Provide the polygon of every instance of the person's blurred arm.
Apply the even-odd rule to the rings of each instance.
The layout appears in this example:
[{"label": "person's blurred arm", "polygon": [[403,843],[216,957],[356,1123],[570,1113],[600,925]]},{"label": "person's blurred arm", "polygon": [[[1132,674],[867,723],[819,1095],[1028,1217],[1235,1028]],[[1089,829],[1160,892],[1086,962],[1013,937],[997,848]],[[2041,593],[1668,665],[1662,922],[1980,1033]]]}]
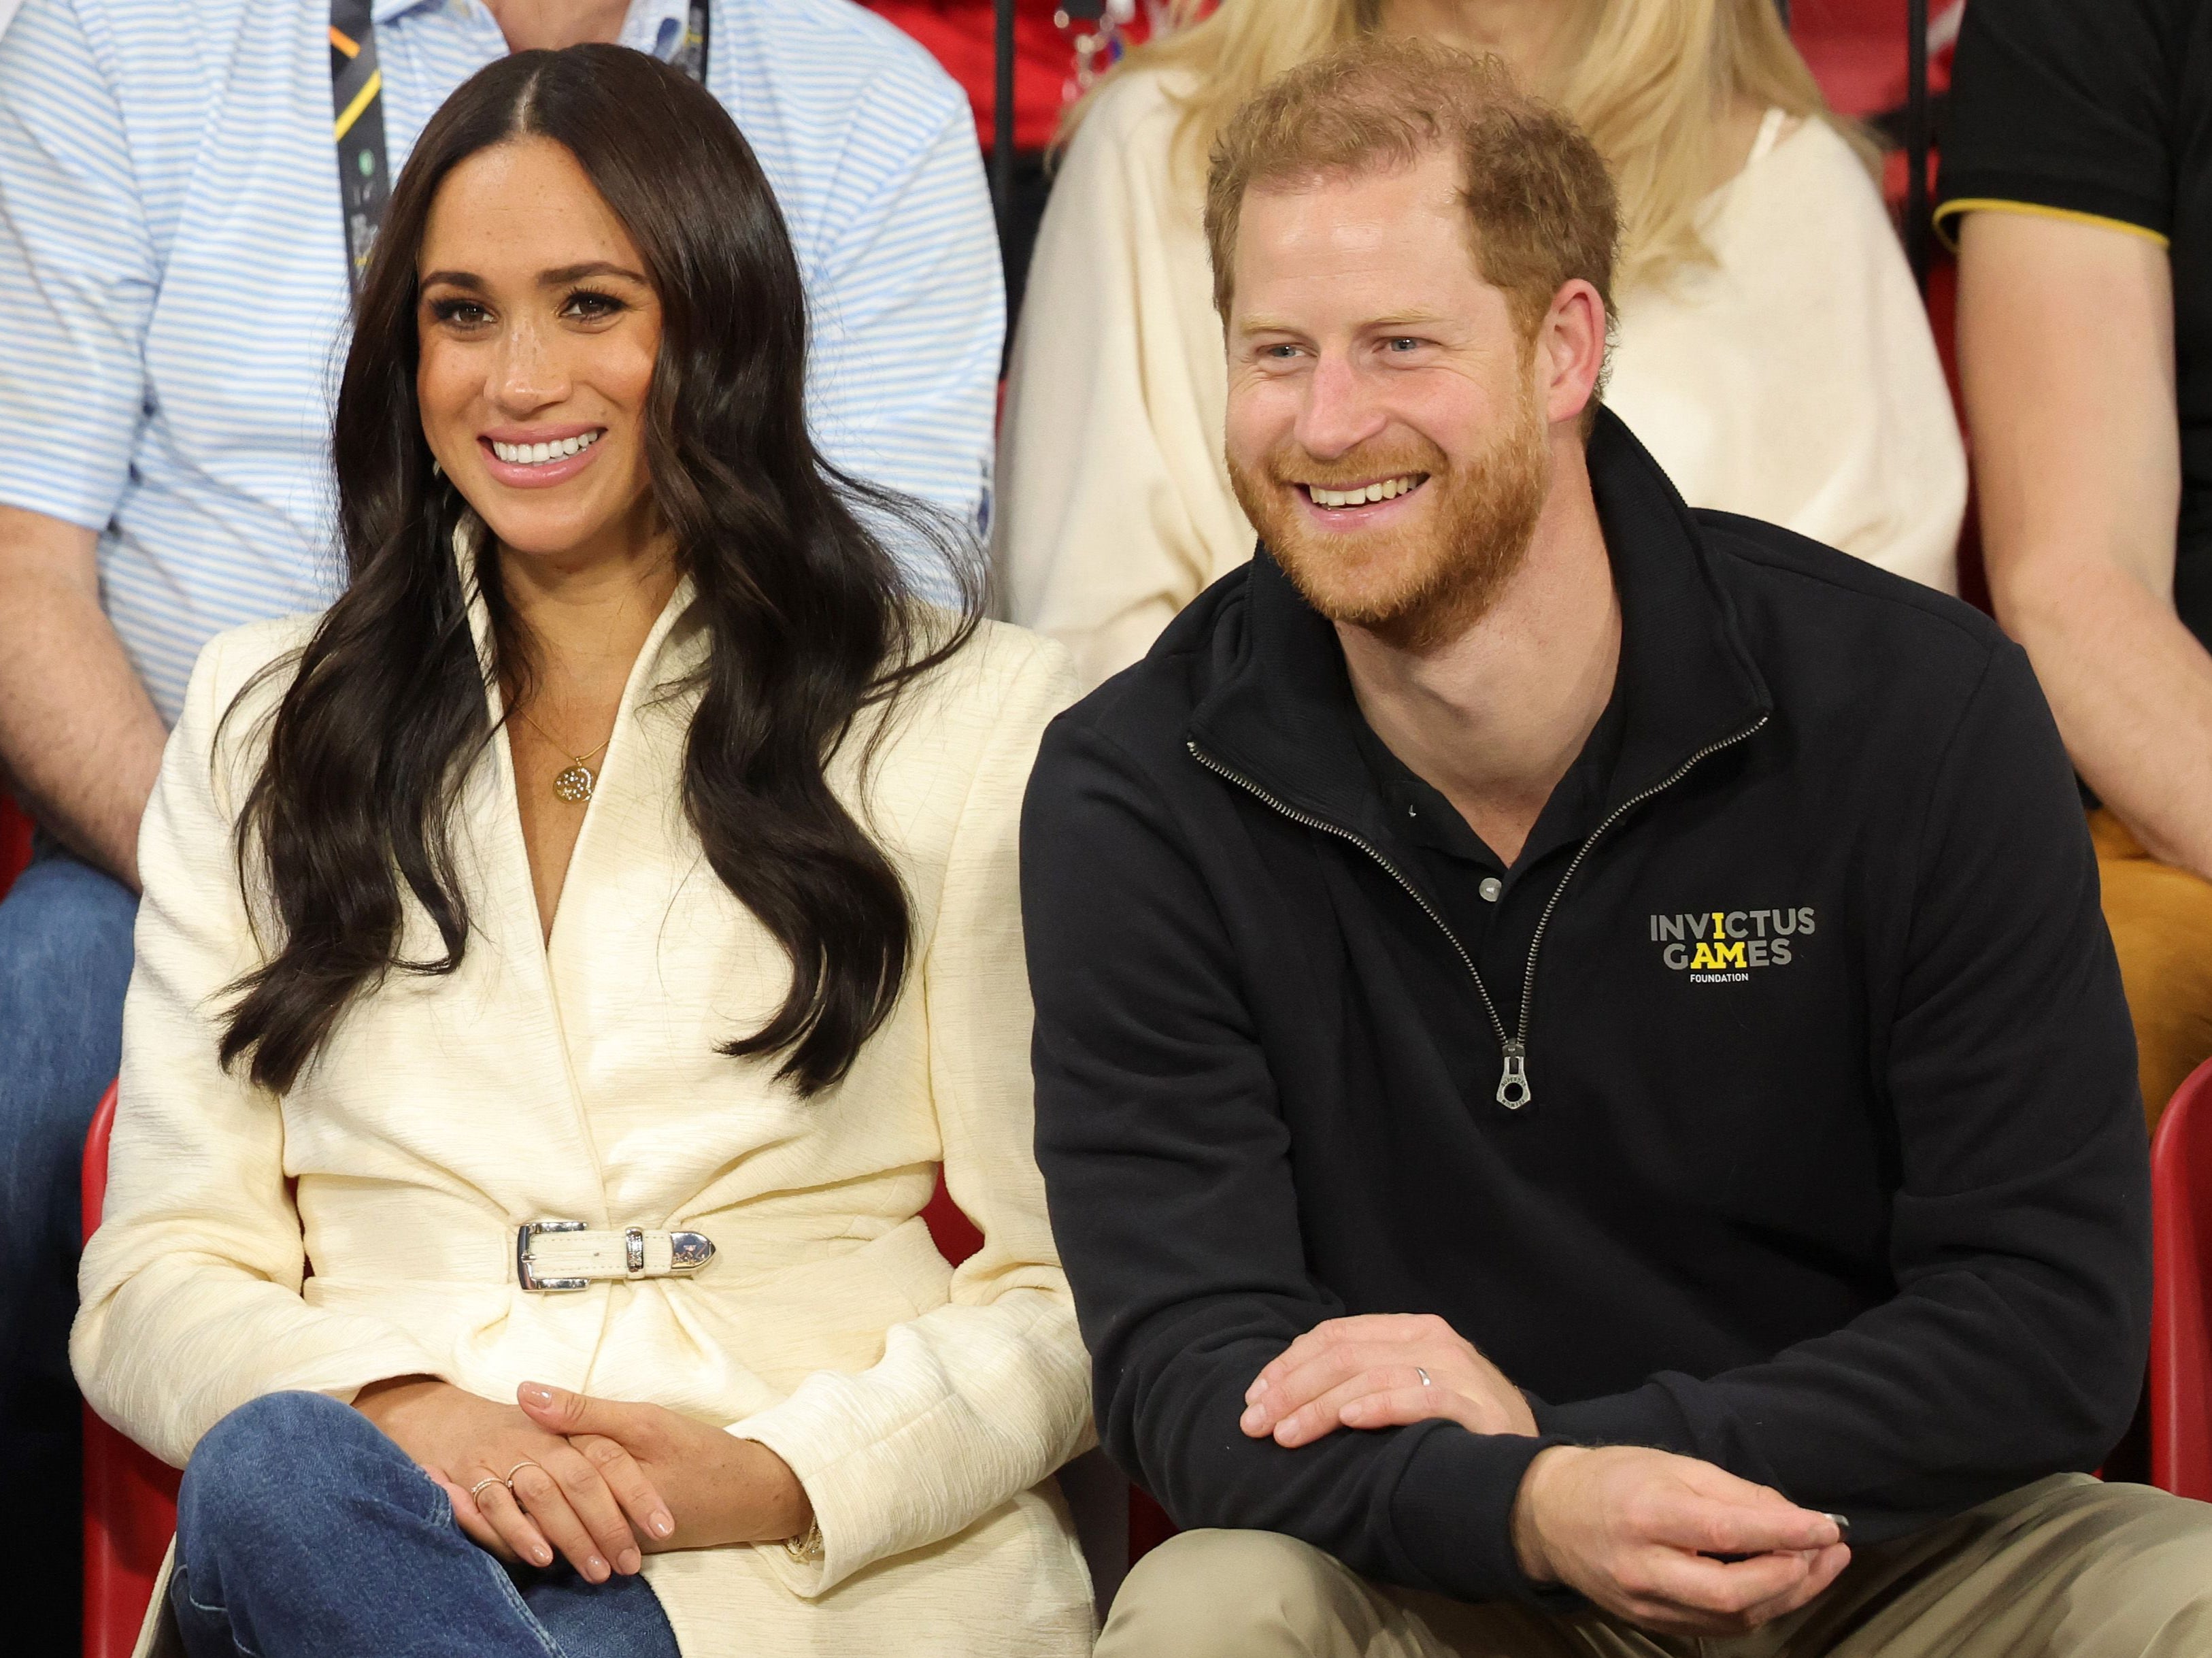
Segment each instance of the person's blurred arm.
[{"label": "person's blurred arm", "polygon": [[38,514],[0,505],[0,765],[37,820],[70,848],[136,889],[137,828],[158,769],[167,732],[100,604],[94,532]]},{"label": "person's blurred arm", "polygon": [[[793,230],[811,257],[809,420],[828,460],[849,473],[927,503],[978,535],[986,510],[1005,318],[1003,283],[991,208],[968,107],[956,87],[932,67],[925,73],[899,69],[881,74],[856,107],[838,170]],[[886,532],[927,596],[950,602],[957,588],[936,547],[902,538],[895,525]]]},{"label": "person's blurred arm", "polygon": [[137,887],[136,838],[165,741],[162,722],[101,608],[95,555],[97,527],[108,521],[124,490],[147,395],[142,341],[160,272],[111,67],[76,8],[58,0],[30,0],[0,37],[0,426],[9,436],[0,450],[0,767],[40,820],[73,850]]},{"label": "person's blurred arm", "polygon": [[1978,474],[1984,547],[1998,619],[2028,651],[2078,771],[2155,856],[2212,878],[2212,657],[2177,617],[2172,595],[2180,479],[2170,263],[2160,241],[2124,227],[1993,210],[1967,216],[1960,236],[1959,332],[1962,374]]}]

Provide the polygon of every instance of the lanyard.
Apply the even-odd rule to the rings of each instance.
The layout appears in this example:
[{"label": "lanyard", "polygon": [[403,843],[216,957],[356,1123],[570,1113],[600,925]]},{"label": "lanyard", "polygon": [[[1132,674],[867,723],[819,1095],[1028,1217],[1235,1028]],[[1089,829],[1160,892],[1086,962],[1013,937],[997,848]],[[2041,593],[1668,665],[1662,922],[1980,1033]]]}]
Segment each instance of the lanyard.
[{"label": "lanyard", "polygon": [[[349,283],[357,293],[388,198],[390,175],[372,7],[374,0],[331,0],[329,28],[334,139],[347,248]],[[689,0],[689,27],[678,40],[675,19],[664,21],[653,52],[703,84],[706,80],[711,24],[709,0]]]}]

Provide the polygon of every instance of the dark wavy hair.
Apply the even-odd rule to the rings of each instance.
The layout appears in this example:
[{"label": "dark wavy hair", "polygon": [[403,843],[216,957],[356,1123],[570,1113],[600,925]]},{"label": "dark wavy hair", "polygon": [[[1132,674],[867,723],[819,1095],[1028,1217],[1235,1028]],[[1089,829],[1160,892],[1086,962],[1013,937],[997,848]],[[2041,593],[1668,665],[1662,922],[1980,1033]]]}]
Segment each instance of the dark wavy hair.
[{"label": "dark wavy hair", "polygon": [[[487,147],[543,136],[569,149],[641,251],[664,318],[643,434],[653,498],[696,594],[692,613],[710,642],[684,755],[682,802],[714,872],[779,940],[793,969],[787,996],[763,1027],[723,1045],[731,1056],[781,1058],[778,1075],[810,1095],[837,1082],[896,1001],[908,960],[912,923],[902,884],[882,850],[830,789],[824,767],[865,707],[887,701],[965,643],[981,611],[980,557],[969,536],[920,505],[836,472],[811,444],[803,405],[808,324],[800,275],[781,212],[750,148],[716,100],[677,70],[624,47],[589,45],[510,55],[470,78],[432,118],[397,182],[361,292],[335,415],[333,453],[346,587],[301,653],[269,671],[296,670],[266,728],[267,749],[236,829],[240,883],[264,881],[276,952],[234,985],[219,1053],[270,1089],[288,1090],[352,1003],[393,972],[450,974],[462,961],[471,927],[452,832],[461,785],[493,736],[486,692],[503,668],[510,685],[530,684],[531,647],[489,555],[477,567],[498,660],[479,657],[451,543],[467,504],[433,466],[416,403],[417,259],[431,204],[451,169]],[[922,607],[873,524],[913,539],[957,571],[965,602],[951,619]],[[436,926],[442,954],[404,959],[404,887]]]}]

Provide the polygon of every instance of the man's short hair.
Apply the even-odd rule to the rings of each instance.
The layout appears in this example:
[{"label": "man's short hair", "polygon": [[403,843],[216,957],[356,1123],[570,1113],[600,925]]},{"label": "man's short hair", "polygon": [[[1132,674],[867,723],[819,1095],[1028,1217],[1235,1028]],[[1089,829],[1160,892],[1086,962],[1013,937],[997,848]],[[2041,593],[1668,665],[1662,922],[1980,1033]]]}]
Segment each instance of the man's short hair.
[{"label": "man's short hair", "polygon": [[1233,292],[1233,261],[1243,200],[1251,187],[1399,169],[1439,150],[1457,154],[1476,266],[1485,280],[1506,294],[1524,338],[1531,338],[1561,285],[1576,277],[1590,282],[1612,316],[1611,282],[1620,231],[1616,193],[1605,164],[1587,137],[1565,114],[1517,90],[1502,62],[1413,38],[1371,34],[1287,71],[1261,88],[1233,116],[1212,147],[1205,213],[1216,307],[1226,322]]}]

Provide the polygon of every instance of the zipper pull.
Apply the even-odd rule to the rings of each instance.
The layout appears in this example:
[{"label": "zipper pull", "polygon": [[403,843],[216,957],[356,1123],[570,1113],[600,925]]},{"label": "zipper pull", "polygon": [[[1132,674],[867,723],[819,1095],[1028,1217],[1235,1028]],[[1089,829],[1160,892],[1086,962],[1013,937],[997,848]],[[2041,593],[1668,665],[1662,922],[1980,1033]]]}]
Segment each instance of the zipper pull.
[{"label": "zipper pull", "polygon": [[1507,1040],[1503,1045],[1504,1061],[1500,1081],[1495,1096],[1498,1103],[1509,1110],[1519,1110],[1530,1102],[1533,1096],[1525,1066],[1525,1044],[1518,1040]]}]

